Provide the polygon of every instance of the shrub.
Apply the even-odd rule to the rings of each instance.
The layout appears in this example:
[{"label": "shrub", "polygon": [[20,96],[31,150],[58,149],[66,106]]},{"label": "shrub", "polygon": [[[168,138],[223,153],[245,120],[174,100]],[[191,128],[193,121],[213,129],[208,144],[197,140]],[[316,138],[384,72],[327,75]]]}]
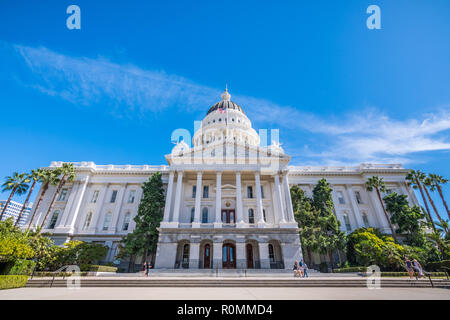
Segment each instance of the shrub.
[{"label": "shrub", "polygon": [[117,267],[108,266],[104,265],[96,265],[82,264],[80,265],[80,269],[81,271],[96,272],[117,272]]},{"label": "shrub", "polygon": [[17,260],[11,268],[8,273],[10,275],[31,275],[36,264],[36,262],[31,260]]},{"label": "shrub", "polygon": [[26,284],[28,280],[28,276],[24,275],[0,275],[0,290],[3,289],[7,289],[24,287]]},{"label": "shrub", "polygon": [[347,267],[349,268],[344,268],[334,269],[333,273],[348,273],[361,272],[365,272],[367,268],[368,267]]},{"label": "shrub", "polygon": [[441,260],[443,261],[432,262],[427,264],[426,266],[426,270],[429,271],[435,271],[444,267],[449,268],[450,268],[450,260]]}]

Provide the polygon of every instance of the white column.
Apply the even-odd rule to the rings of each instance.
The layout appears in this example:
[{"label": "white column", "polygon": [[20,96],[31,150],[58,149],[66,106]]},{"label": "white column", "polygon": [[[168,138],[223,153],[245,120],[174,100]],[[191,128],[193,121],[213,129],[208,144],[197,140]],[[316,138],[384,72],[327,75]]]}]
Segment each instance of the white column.
[{"label": "white column", "polygon": [[195,203],[194,222],[192,223],[192,227],[199,227],[200,225],[200,215],[201,207],[202,187],[202,172],[198,170],[197,175],[196,192]]},{"label": "white column", "polygon": [[391,233],[391,229],[390,228],[382,207],[376,192],[376,190],[372,190],[374,191],[368,191],[369,196],[372,207],[375,212],[375,214],[378,218],[379,224],[379,226],[375,226],[379,228],[381,232],[390,233]]},{"label": "white column", "polygon": [[243,227],[245,223],[244,222],[243,217],[242,196],[242,195],[241,172],[237,171],[239,172],[236,172],[236,217],[237,227]]},{"label": "white column", "polygon": [[182,182],[183,175],[183,171],[177,171],[178,176],[177,178],[177,182],[174,209],[173,222],[178,225],[181,207],[182,195],[182,186],[183,180]]},{"label": "white column", "polygon": [[170,216],[171,207],[173,190],[174,172],[175,171],[170,171],[169,176],[168,185],[166,195],[164,213],[163,222],[169,222]]},{"label": "white column", "polygon": [[261,192],[260,173],[255,171],[256,194],[256,203],[257,221],[258,227],[264,227],[265,222],[264,220],[263,213],[262,196]]},{"label": "white column", "polygon": [[115,232],[118,230],[117,226],[121,212],[121,210],[123,203],[127,187],[127,183],[126,183],[121,186],[121,187],[118,193],[118,195],[116,201],[116,206],[114,211],[113,212],[112,220],[110,225],[109,230]]},{"label": "white column", "polygon": [[69,226],[70,227],[70,231],[68,232],[72,233],[74,230],[77,219],[80,209],[89,180],[89,176],[85,176],[81,181],[81,189],[77,198],[75,202],[74,213],[73,211],[72,219]]},{"label": "white column", "polygon": [[105,183],[103,188],[100,191],[99,195],[97,199],[97,203],[95,211],[93,214],[91,223],[88,229],[89,231],[96,232],[97,230],[97,225],[102,213],[102,210],[106,195],[108,191],[109,183]]},{"label": "white column", "polygon": [[277,199],[278,206],[274,209],[276,209],[275,212],[277,216],[278,220],[278,224],[279,222],[280,224],[285,223],[284,210],[282,198],[281,187],[280,185],[279,174],[275,174],[274,178],[275,180],[275,184]]},{"label": "white column", "polygon": [[349,198],[350,198],[350,202],[352,207],[353,213],[355,217],[357,225],[357,228],[366,227],[362,218],[356,199],[354,191],[351,186],[352,185],[345,185],[346,190]]},{"label": "white column", "polygon": [[221,195],[221,189],[222,185],[221,180],[222,172],[218,171],[216,174],[216,210],[214,228],[218,228],[222,227],[221,212],[221,205],[222,200]]},{"label": "white column", "polygon": [[269,256],[268,243],[266,242],[260,242],[258,243],[259,249],[260,261],[260,265],[261,269],[270,269],[270,260]]},{"label": "white column", "polygon": [[192,269],[198,269],[199,265],[200,245],[200,243],[192,243],[191,241],[190,245],[189,262],[189,268]]},{"label": "white column", "polygon": [[283,187],[284,189],[286,206],[287,218],[289,222],[295,222],[294,214],[293,209],[289,186],[287,173],[284,173],[283,176]]}]

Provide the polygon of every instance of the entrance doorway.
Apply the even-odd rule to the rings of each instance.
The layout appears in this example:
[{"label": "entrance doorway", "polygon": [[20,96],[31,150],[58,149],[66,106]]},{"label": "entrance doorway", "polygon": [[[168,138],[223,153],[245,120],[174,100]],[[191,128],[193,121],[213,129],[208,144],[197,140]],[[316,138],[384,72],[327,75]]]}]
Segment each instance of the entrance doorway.
[{"label": "entrance doorway", "polygon": [[247,264],[247,268],[252,269],[254,268],[254,260],[253,251],[253,247],[250,243],[246,245],[246,252]]},{"label": "entrance doorway", "polygon": [[226,269],[232,269],[236,268],[236,260],[235,245],[230,243],[227,243],[223,245],[223,268]]},{"label": "entrance doorway", "polygon": [[235,210],[233,209],[222,209],[222,222],[230,224],[231,223],[235,223]]},{"label": "entrance doorway", "polygon": [[211,268],[211,248],[210,244],[206,244],[204,247],[203,267],[203,268],[207,269]]}]

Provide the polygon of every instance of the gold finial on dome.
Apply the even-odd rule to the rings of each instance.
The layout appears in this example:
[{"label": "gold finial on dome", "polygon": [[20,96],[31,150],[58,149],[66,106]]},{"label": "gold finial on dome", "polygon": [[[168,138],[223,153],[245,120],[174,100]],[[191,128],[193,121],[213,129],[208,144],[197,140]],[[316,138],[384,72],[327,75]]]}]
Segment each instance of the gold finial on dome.
[{"label": "gold finial on dome", "polygon": [[226,90],[222,93],[221,97],[223,101],[230,101],[231,96],[228,92],[227,87],[227,83],[225,89]]}]

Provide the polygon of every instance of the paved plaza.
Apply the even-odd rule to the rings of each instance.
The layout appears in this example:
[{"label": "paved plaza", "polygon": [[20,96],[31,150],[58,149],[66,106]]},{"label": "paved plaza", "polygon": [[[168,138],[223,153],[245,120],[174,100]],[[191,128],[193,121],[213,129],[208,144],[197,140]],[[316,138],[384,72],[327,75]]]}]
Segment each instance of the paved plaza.
[{"label": "paved plaza", "polygon": [[0,290],[0,300],[79,300],[94,300],[98,299],[115,300],[127,300],[131,299],[148,300],[156,299],[161,300],[235,300],[316,300],[327,299],[350,300],[389,300],[394,299],[417,300],[450,300],[450,290],[446,289],[426,288],[383,288],[376,290],[370,290],[366,288],[244,288],[170,288],[164,287],[126,288],[109,287],[111,288],[82,288],[78,289],[56,288],[24,288],[4,290]]}]

